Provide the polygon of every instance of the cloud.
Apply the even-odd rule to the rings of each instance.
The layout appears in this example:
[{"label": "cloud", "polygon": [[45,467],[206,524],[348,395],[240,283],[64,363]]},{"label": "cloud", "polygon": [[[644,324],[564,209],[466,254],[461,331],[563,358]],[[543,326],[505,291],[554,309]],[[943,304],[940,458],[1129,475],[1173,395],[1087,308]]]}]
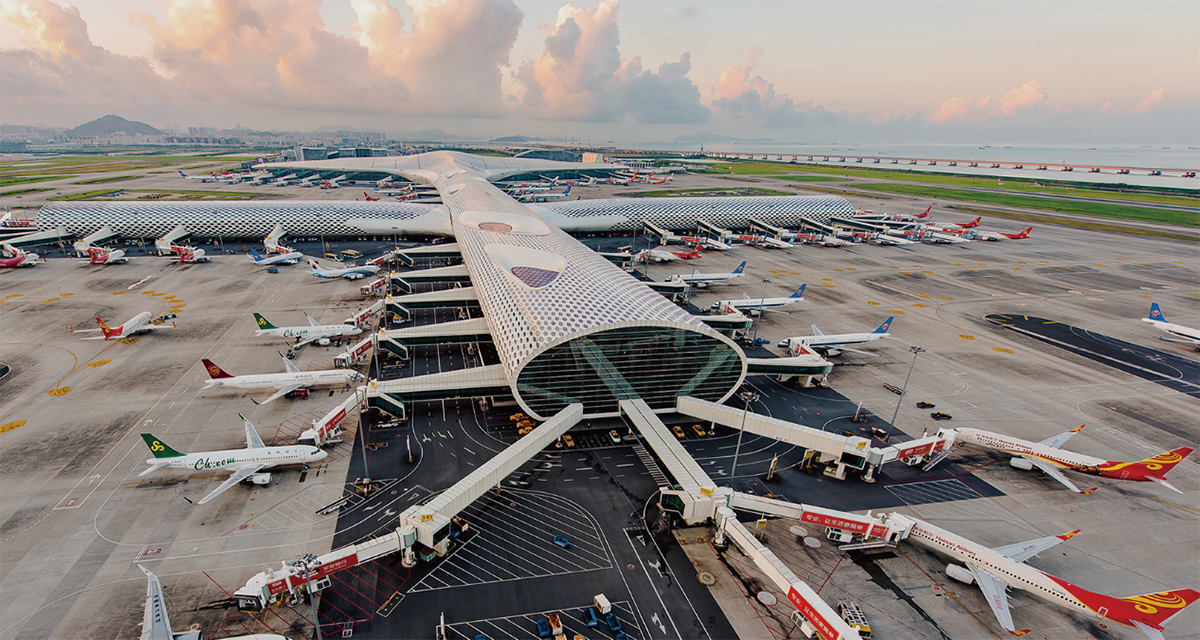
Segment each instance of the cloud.
[{"label": "cloud", "polygon": [[540,25],[546,36],[543,50],[537,57],[520,65],[514,77],[523,90],[520,102],[535,116],[548,119],[599,122],[614,122],[628,119],[647,124],[693,124],[707,121],[710,110],[700,103],[700,90],[687,76],[691,68],[690,54],[685,52],[678,61],[661,64],[656,72],[644,69],[640,56],[622,61],[619,49],[620,40],[617,19],[620,0],[603,0],[594,7],[580,8],[568,3],[560,8],[555,23]]},{"label": "cloud", "polygon": [[712,104],[713,109],[735,119],[759,123],[769,127],[787,127],[801,124],[806,117],[806,112],[812,111],[812,115],[825,119],[838,116],[819,107],[815,109],[808,102],[799,110],[791,97],[784,93],[776,92],[773,84],[760,76],[751,76],[764,52],[759,46],[752,45],[745,62],[725,68],[718,75],[714,91],[719,96]]},{"label": "cloud", "polygon": [[1042,104],[1046,101],[1047,97],[1042,88],[1042,83],[1037,80],[1031,80],[1010,91],[1000,98],[998,111],[1008,116],[1014,115],[1017,111]]},{"label": "cloud", "polygon": [[1132,108],[1135,113],[1145,113],[1151,111],[1165,97],[1167,89],[1164,87],[1155,90],[1140,102]]}]

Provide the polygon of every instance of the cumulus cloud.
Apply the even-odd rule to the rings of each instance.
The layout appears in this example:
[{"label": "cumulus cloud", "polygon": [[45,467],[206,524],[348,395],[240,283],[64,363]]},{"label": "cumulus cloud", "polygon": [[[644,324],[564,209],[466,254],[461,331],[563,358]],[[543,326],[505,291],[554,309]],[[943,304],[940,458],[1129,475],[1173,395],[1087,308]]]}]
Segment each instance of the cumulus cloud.
[{"label": "cumulus cloud", "polygon": [[1144,113],[1152,110],[1165,97],[1167,89],[1164,87],[1155,90],[1140,102],[1132,108],[1135,113]]},{"label": "cumulus cloud", "polygon": [[617,22],[620,0],[603,0],[595,7],[581,8],[568,3],[560,8],[555,23],[540,25],[546,35],[543,51],[534,59],[521,64],[514,76],[523,91],[520,102],[538,116],[551,119],[602,122],[618,121],[628,117],[645,124],[686,124],[704,122],[708,117],[708,109],[700,103],[700,90],[687,76],[691,67],[690,54],[685,52],[678,61],[661,64],[657,72],[645,69],[639,56],[623,61],[619,49],[620,40]]},{"label": "cumulus cloud", "polygon": [[978,99],[966,96],[955,96],[944,102],[926,118],[927,122],[934,124],[973,122],[982,122],[1002,116],[1014,116],[1022,111],[1041,106],[1046,102],[1047,96],[1040,81],[1030,80],[1004,94],[997,102],[996,106],[989,108],[992,102],[992,95]]},{"label": "cumulus cloud", "polygon": [[[748,120],[772,127],[784,127],[800,124],[805,118],[804,111],[812,109],[810,104],[803,105],[803,109],[798,109],[794,101],[785,93],[776,92],[773,84],[760,76],[750,76],[758,65],[764,51],[756,45],[752,45],[745,62],[725,68],[718,75],[714,90],[719,97],[712,103],[714,109],[737,120]],[[833,115],[822,110],[822,118]]]},{"label": "cumulus cloud", "polygon": [[1037,80],[1031,80],[1010,91],[1000,98],[998,110],[1005,115],[1011,116],[1020,110],[1039,105],[1045,102],[1047,97],[1042,88],[1042,83]]}]

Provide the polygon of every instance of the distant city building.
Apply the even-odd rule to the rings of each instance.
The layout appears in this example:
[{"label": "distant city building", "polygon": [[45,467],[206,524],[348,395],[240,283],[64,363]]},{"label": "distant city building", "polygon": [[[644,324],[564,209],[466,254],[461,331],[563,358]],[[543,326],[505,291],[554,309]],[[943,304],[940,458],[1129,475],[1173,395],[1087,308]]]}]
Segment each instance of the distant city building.
[{"label": "distant city building", "polygon": [[550,149],[532,149],[518,154],[515,157],[523,159],[536,159],[557,161],[564,162],[580,162],[580,155],[569,151]]},{"label": "distant city building", "polygon": [[325,148],[311,147],[297,147],[295,150],[295,154],[298,160],[304,161],[315,160],[325,160],[329,158],[329,154]]}]

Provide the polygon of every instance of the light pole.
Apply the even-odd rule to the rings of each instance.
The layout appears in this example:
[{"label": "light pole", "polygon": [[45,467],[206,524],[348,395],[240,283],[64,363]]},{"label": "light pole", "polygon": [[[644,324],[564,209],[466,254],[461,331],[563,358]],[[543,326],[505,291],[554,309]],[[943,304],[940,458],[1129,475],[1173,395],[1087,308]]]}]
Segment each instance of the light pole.
[{"label": "light pole", "polygon": [[751,402],[756,402],[759,398],[759,394],[751,391],[744,391],[738,395],[744,400],[744,406],[743,419],[739,430],[737,443],[730,473],[730,486],[732,489],[732,484],[735,476],[737,461],[740,451],[746,418],[748,413],[748,407]]},{"label": "light pole", "polygon": [[912,346],[909,350],[913,355],[913,360],[903,386],[898,403],[889,427],[887,435],[890,441],[890,430],[894,427],[898,414],[899,409],[904,399],[908,383],[912,372],[915,367],[915,363],[919,354],[927,351],[921,346]]},{"label": "light pole", "polygon": [[763,299],[765,299],[765,291],[766,285],[770,283],[770,279],[762,279],[761,282],[763,286],[758,307],[758,316],[755,323],[754,337],[752,343],[752,347],[757,347],[757,341],[758,327],[761,322],[763,307]]}]

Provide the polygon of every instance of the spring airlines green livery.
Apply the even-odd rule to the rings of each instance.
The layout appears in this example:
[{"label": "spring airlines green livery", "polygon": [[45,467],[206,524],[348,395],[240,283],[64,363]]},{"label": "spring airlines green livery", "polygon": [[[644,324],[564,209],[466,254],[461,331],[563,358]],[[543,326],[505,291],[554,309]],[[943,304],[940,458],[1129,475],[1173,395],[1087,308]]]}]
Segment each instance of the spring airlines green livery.
[{"label": "spring airlines green livery", "polygon": [[328,454],[315,446],[303,445],[277,446],[269,447],[265,445],[251,423],[239,414],[244,424],[247,446],[240,450],[212,451],[187,454],[177,451],[152,434],[146,433],[140,434],[155,458],[146,461],[151,467],[138,475],[143,476],[163,468],[173,468],[203,471],[227,469],[233,472],[229,478],[213,491],[197,502],[187,501],[193,504],[204,504],[243,480],[262,485],[270,484],[271,473],[259,473],[263,469],[283,465],[302,464],[306,465],[324,459]]},{"label": "spring airlines green livery", "polygon": [[322,325],[315,320],[305,314],[309,322],[309,326],[277,327],[258,313],[253,313],[258,328],[254,335],[263,336],[271,336],[295,340],[294,346],[299,347],[317,340],[322,346],[327,345],[330,337],[353,336],[362,333],[362,329],[348,320],[345,324],[331,325]]}]

